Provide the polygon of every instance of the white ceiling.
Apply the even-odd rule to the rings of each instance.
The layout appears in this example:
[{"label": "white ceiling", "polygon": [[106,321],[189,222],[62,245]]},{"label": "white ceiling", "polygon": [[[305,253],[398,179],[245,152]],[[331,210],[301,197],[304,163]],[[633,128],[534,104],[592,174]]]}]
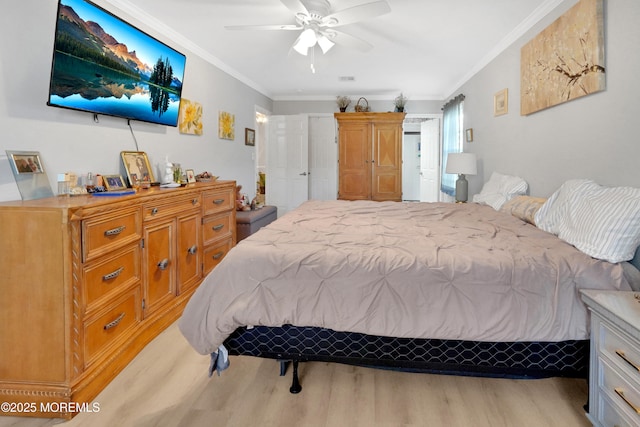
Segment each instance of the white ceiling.
[{"label": "white ceiling", "polygon": [[[388,14],[337,28],[371,43],[375,47],[365,53],[337,45],[324,56],[316,46],[314,58],[315,74],[311,72],[311,56],[303,56],[290,49],[299,33],[295,31],[232,31],[224,28],[229,25],[295,24],[293,13],[278,0],[104,0],[137,18],[164,36],[163,41],[169,44],[178,43],[274,100],[305,99],[334,99],[336,95],[366,96],[372,99],[389,99],[401,92],[415,100],[443,100],[544,16],[564,0],[387,0],[392,12]],[[370,0],[331,0],[332,10],[338,11]],[[354,77],[353,81],[341,81],[340,77]]]}]

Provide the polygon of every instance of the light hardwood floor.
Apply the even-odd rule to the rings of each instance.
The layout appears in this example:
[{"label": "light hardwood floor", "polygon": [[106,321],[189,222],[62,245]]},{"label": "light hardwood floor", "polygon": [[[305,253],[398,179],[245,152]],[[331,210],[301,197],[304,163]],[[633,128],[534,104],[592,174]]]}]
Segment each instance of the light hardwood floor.
[{"label": "light hardwood floor", "polygon": [[126,369],[93,401],[100,405],[100,412],[80,414],[70,421],[0,417],[0,427],[13,426],[110,426],[174,426],[187,427],[210,426],[302,426],[350,426],[416,426],[497,427],[590,426],[583,409],[588,393],[586,381],[577,379],[510,380],[406,373],[325,363],[301,363],[299,372],[303,390],[297,396],[289,393],[291,374],[280,378],[278,365],[276,361],[246,357],[231,357],[231,367],[220,376],[207,377],[208,357],[198,355],[186,342],[174,324],[150,343]]}]

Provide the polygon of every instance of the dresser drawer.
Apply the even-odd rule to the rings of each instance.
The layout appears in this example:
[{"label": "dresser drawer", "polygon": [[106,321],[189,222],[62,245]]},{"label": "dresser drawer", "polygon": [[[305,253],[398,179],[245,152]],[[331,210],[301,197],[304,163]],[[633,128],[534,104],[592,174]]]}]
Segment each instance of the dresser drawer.
[{"label": "dresser drawer", "polygon": [[207,245],[221,239],[231,237],[232,235],[232,214],[228,212],[223,214],[208,217],[203,220],[203,239],[204,245]]},{"label": "dresser drawer", "polygon": [[634,381],[630,381],[625,373],[616,369],[614,365],[610,365],[605,358],[599,358],[598,362],[601,375],[599,380],[600,382],[601,394],[609,397],[618,407],[622,408],[622,411],[628,415],[634,417],[636,425],[640,425],[640,414],[637,412],[640,411],[640,390]]},{"label": "dresser drawer", "polygon": [[104,297],[117,292],[134,283],[139,282],[141,278],[140,259],[140,245],[136,243],[112,255],[106,256],[87,265],[83,269],[83,289],[84,301],[88,311],[92,310],[96,304]]},{"label": "dresser drawer", "polygon": [[154,202],[143,204],[143,217],[145,221],[160,219],[171,216],[175,216],[190,210],[201,207],[201,199],[200,194],[191,195],[193,196],[172,199],[171,203],[163,202]]},{"label": "dresser drawer", "polygon": [[636,382],[640,387],[640,351],[637,346],[632,343],[619,333],[612,329],[605,322],[599,322],[599,331],[600,336],[598,352],[605,355],[617,365],[629,374],[631,379]]},{"label": "dresser drawer", "polygon": [[209,191],[204,193],[203,197],[204,215],[208,215],[227,210],[231,210],[235,209],[235,191],[232,189],[225,190]]},{"label": "dresser drawer", "polygon": [[204,274],[207,274],[217,266],[231,249],[233,246],[233,240],[230,238],[218,244],[205,249],[204,254]]},{"label": "dresser drawer", "polygon": [[87,366],[111,346],[117,343],[119,338],[123,338],[141,321],[141,306],[140,289],[136,287],[122,296],[114,300],[110,306],[96,315],[86,319],[84,325],[85,347],[85,366]]},{"label": "dresser drawer", "polygon": [[84,220],[82,223],[82,236],[83,258],[84,262],[94,259],[104,254],[139,240],[141,239],[142,229],[141,217],[139,207],[134,209],[118,211],[118,213],[113,215],[102,215],[97,218]]},{"label": "dresser drawer", "polygon": [[610,400],[608,396],[600,394],[597,404],[599,407],[599,412],[600,416],[598,420],[603,426],[620,427],[633,427],[639,424],[633,422],[623,413],[619,407]]}]

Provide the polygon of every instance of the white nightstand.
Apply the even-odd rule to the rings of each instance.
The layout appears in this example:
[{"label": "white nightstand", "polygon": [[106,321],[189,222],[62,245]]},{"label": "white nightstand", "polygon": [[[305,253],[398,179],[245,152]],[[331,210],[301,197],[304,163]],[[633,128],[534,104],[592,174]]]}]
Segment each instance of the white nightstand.
[{"label": "white nightstand", "polygon": [[591,311],[591,335],[589,389],[589,419],[595,426],[604,427],[640,426],[640,298],[639,292],[582,290],[581,292],[583,300]]}]

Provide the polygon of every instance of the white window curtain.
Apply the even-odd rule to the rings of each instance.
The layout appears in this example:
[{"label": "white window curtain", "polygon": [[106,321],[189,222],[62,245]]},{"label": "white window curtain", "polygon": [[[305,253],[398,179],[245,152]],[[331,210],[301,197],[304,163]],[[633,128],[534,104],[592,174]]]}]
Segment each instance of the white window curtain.
[{"label": "white window curtain", "polygon": [[458,153],[462,151],[463,121],[463,115],[464,95],[460,94],[445,104],[443,108],[443,136],[441,180],[441,191],[450,196],[454,196],[455,192],[455,188],[456,174],[445,174],[447,158],[449,153]]}]

